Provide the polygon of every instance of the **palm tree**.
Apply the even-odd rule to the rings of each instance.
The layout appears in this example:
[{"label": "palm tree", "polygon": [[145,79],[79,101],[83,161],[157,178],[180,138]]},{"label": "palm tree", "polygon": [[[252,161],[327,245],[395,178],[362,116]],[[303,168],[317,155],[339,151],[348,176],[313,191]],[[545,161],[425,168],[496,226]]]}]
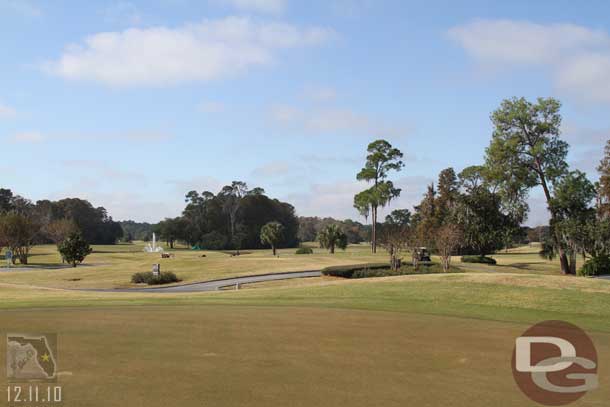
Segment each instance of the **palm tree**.
[{"label": "palm tree", "polygon": [[284,228],[282,224],[278,222],[269,222],[261,228],[260,238],[262,244],[270,245],[274,256],[276,255],[276,246],[279,244],[283,237]]},{"label": "palm tree", "polygon": [[327,226],[319,232],[318,237],[321,247],[329,249],[330,253],[333,254],[335,253],[335,246],[343,250],[347,248],[348,241],[347,240],[347,235],[343,232],[339,226],[335,224],[332,224]]}]

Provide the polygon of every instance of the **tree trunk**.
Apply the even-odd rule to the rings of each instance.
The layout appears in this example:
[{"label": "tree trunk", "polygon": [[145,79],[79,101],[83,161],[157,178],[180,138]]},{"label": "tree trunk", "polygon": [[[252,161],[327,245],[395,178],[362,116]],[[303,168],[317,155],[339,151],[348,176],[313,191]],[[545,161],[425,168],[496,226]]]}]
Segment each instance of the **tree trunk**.
[{"label": "tree trunk", "polygon": [[377,251],[377,236],[376,232],[377,226],[377,206],[373,206],[372,209],[372,230],[371,243],[372,253],[376,253]]},{"label": "tree trunk", "polygon": [[570,260],[569,265],[570,274],[575,275],[576,275],[576,253],[572,253],[570,256]]},{"label": "tree trunk", "polygon": [[[558,249],[561,270],[563,274],[571,274],[570,263],[569,265],[568,257],[564,249],[561,245],[561,240],[558,231],[554,230],[553,237],[554,242]],[[551,213],[551,223],[554,224],[556,220],[556,214],[551,205],[551,200],[552,200],[548,186],[545,178],[543,174],[539,171],[539,178],[540,178],[549,210]],[[538,163],[539,169],[541,165]]]},{"label": "tree trunk", "polygon": [[276,250],[275,246],[272,246],[272,250],[273,256],[276,256]]}]

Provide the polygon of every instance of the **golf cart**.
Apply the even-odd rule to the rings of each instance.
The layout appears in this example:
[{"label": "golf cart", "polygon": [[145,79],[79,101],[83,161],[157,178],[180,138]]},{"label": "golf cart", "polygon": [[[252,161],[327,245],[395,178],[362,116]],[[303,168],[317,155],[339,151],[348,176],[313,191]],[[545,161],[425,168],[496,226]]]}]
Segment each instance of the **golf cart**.
[{"label": "golf cart", "polygon": [[430,254],[427,248],[425,247],[420,247],[416,249],[416,253],[414,253],[418,256],[419,262],[431,262],[431,259]]}]

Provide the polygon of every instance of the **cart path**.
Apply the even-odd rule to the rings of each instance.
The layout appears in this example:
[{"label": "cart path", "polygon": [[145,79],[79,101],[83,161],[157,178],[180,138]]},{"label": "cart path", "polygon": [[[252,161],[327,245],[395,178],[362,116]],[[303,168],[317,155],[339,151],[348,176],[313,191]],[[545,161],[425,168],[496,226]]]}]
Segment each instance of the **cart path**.
[{"label": "cart path", "polygon": [[289,272],[271,274],[257,275],[238,277],[216,280],[163,287],[134,288],[114,289],[81,289],[77,291],[111,292],[137,292],[160,293],[200,292],[215,291],[223,287],[262,282],[303,278],[320,277],[322,274],[320,270],[315,270],[311,271]]}]

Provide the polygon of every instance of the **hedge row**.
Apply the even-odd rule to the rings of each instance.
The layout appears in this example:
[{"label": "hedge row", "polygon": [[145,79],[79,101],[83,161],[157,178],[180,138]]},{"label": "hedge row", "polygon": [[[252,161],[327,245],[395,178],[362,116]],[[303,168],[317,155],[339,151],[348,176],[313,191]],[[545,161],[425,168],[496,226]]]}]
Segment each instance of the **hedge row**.
[{"label": "hedge row", "polygon": [[492,258],[484,256],[463,256],[460,260],[464,263],[479,263],[492,265],[496,265],[496,260]]},{"label": "hedge row", "polygon": [[[397,276],[402,275],[423,274],[442,273],[444,272],[440,264],[427,262],[425,263],[420,263],[420,268],[416,270],[411,264],[406,264],[396,271],[392,271],[387,263],[381,263],[346,266],[333,266],[322,270],[322,275],[337,277],[352,279],[379,277]],[[449,273],[461,272],[458,268],[450,267]]]}]

